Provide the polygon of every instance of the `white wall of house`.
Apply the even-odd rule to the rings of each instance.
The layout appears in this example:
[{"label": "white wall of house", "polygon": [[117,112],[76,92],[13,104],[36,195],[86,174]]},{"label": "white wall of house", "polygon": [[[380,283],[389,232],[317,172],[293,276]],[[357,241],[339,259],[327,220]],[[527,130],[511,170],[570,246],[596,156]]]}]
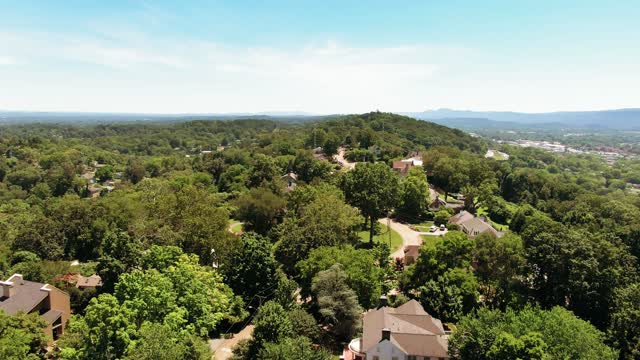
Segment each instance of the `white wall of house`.
[{"label": "white wall of house", "polygon": [[366,351],[366,360],[374,360],[376,355],[378,360],[406,360],[408,356],[404,352],[395,346],[388,340],[384,340],[379,343],[375,346]]}]

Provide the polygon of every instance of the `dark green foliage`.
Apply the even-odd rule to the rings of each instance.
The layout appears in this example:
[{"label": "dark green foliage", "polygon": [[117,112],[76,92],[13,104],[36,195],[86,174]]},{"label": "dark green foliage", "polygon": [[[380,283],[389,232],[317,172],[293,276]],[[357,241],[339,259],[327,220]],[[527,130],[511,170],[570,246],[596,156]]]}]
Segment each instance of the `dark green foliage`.
[{"label": "dark green foliage", "polygon": [[245,225],[247,229],[252,230],[262,235],[266,235],[272,227],[276,225],[279,219],[283,216],[286,203],[282,197],[265,188],[257,188],[249,190],[250,192],[238,198],[235,204],[237,208],[236,217],[241,220],[245,221]]},{"label": "dark green foliage", "polygon": [[308,258],[298,263],[297,268],[299,272],[300,283],[303,296],[311,295],[312,280],[322,271],[327,270],[335,264],[340,264],[342,269],[346,275],[346,284],[355,291],[360,305],[366,309],[373,308],[378,302],[381,292],[381,285],[383,278],[382,270],[377,266],[375,259],[371,250],[359,249],[357,250],[350,246],[342,246],[338,247],[321,247],[315,250],[311,251]]},{"label": "dark green foliage", "polygon": [[480,309],[477,313],[463,317],[450,338],[449,347],[449,352],[452,359],[494,359],[515,358],[510,356],[525,356],[521,359],[617,359],[617,353],[604,344],[604,335],[587,322],[578,318],[568,311],[559,307],[547,311],[535,308],[527,308],[521,311],[510,310],[503,312],[496,310]]},{"label": "dark green foliage", "polygon": [[287,338],[278,343],[267,343],[258,355],[258,359],[263,360],[285,360],[294,359],[317,360],[330,360],[333,358],[331,354],[325,350],[322,349],[318,350],[313,347],[309,339],[302,337],[298,337],[296,338]]},{"label": "dark green foliage", "polygon": [[312,290],[317,299],[320,314],[324,323],[330,326],[331,331],[338,340],[343,341],[349,341],[360,328],[360,315],[362,311],[359,305],[356,293],[346,285],[347,276],[338,263],[327,270],[319,272],[313,280],[312,286]]},{"label": "dark green foliage", "polygon": [[370,238],[370,244],[373,245],[374,227],[378,218],[385,216],[398,204],[399,182],[397,174],[384,163],[378,163],[372,164],[366,163],[364,164],[358,164],[355,169],[346,174],[343,179],[342,187],[348,202],[352,205],[359,208],[363,215],[369,220]]},{"label": "dark green foliage", "polygon": [[236,247],[234,251],[230,255],[230,259],[222,265],[221,270],[224,275],[225,283],[229,284],[234,291],[234,293],[242,296],[246,305],[251,306],[256,306],[271,298],[278,285],[278,279],[276,271],[278,265],[271,252],[271,244],[268,238],[252,233],[245,233],[241,238],[241,245]]},{"label": "dark green foliage", "polygon": [[617,289],[614,293],[611,320],[609,327],[609,333],[611,340],[620,350],[620,359],[637,359],[640,355],[640,284],[636,283],[624,288]]}]

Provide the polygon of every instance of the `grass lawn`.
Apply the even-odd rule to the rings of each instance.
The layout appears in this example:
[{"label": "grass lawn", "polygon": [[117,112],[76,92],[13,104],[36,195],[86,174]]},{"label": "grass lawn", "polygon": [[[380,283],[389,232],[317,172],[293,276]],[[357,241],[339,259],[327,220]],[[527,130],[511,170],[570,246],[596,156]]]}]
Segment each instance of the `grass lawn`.
[{"label": "grass lawn", "polygon": [[231,231],[235,233],[241,233],[243,230],[243,225],[242,223],[238,223],[231,227]]},{"label": "grass lawn", "polygon": [[500,161],[508,160],[508,157],[504,155],[506,154],[499,151],[495,150],[494,149],[494,154],[493,159]]},{"label": "grass lawn", "polygon": [[425,221],[420,223],[414,224],[413,224],[408,225],[418,231],[423,232],[428,232],[430,227],[434,225],[433,221]]},{"label": "grass lawn", "polygon": [[[403,246],[403,241],[401,236],[395,231],[391,229],[388,229],[386,225],[380,224],[380,234],[374,236],[374,242],[378,243],[382,241],[388,244],[389,242],[389,235],[386,231],[391,230],[391,253]],[[362,231],[357,233],[358,234],[362,242],[369,243],[369,231]]]},{"label": "grass lawn", "polygon": [[483,207],[481,207],[477,209],[477,216],[484,215],[489,219],[489,221],[493,227],[499,231],[504,231],[509,230],[509,225],[507,224],[501,224],[494,221],[490,219],[487,213],[487,210]]},{"label": "grass lawn", "polygon": [[[238,222],[238,220],[233,219],[229,219],[228,223],[230,227],[229,230],[234,233],[239,234],[243,232],[243,224]],[[234,224],[233,225],[233,226],[230,225]]]}]

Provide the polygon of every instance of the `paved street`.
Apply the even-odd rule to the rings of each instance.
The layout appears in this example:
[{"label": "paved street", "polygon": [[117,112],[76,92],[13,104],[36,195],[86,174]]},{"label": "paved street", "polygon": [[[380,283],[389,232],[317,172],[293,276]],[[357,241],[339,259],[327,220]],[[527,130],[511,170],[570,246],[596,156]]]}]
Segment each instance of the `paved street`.
[{"label": "paved street", "polygon": [[355,166],[356,163],[352,162],[350,162],[344,158],[345,150],[342,146],[341,148],[339,148],[338,154],[334,155],[334,158],[340,165],[348,170],[352,170]]},{"label": "paved street", "polygon": [[214,355],[214,360],[224,360],[229,359],[232,355],[232,349],[237,345],[240,340],[252,338],[251,337],[254,327],[253,325],[248,325],[238,333],[234,335],[231,339],[221,339],[209,340],[209,344]]}]

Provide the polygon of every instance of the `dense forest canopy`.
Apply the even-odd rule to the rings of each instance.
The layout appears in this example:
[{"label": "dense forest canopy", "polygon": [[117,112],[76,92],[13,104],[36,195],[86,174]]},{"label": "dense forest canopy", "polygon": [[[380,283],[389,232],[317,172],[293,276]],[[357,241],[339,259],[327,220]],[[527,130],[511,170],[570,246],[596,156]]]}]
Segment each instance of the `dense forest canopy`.
[{"label": "dense forest canopy", "polygon": [[[253,340],[242,342],[233,354],[236,359],[281,359],[296,354],[324,360],[360,331],[360,312],[374,307],[380,295],[395,289],[394,305],[416,298],[430,314],[445,321],[453,331],[450,353],[453,358],[634,358],[640,354],[640,198],[627,183],[640,183],[640,164],[632,159],[609,164],[591,155],[556,154],[533,148],[505,147],[510,156],[506,161],[484,158],[489,141],[437,124],[388,113],[337,116],[299,124],[262,119],[200,120],[176,123],[115,124],[31,124],[0,127],[0,276],[22,273],[25,279],[53,284],[71,293],[74,316],[51,356],[70,359],[154,358],[156,353],[177,358],[210,359],[205,340],[254,323]],[[500,238],[485,233],[472,239],[452,226],[446,235],[425,240],[415,263],[402,269],[389,255],[393,252],[377,219],[390,216],[413,225],[447,223],[451,210],[431,210],[432,191],[447,199],[458,193],[457,204],[472,214],[481,215],[505,234]],[[38,319],[24,318],[17,327],[0,312],[0,331],[10,326],[16,357],[44,357],[46,342],[39,337],[24,338],[31,328],[40,326]],[[93,292],[80,292],[60,279],[69,273],[100,274],[104,286]],[[423,163],[402,176],[390,169],[394,161],[419,155]],[[575,341],[557,342],[557,335],[575,331]],[[281,179],[284,174],[293,174],[296,184]],[[347,162],[360,162],[350,171]]]}]

